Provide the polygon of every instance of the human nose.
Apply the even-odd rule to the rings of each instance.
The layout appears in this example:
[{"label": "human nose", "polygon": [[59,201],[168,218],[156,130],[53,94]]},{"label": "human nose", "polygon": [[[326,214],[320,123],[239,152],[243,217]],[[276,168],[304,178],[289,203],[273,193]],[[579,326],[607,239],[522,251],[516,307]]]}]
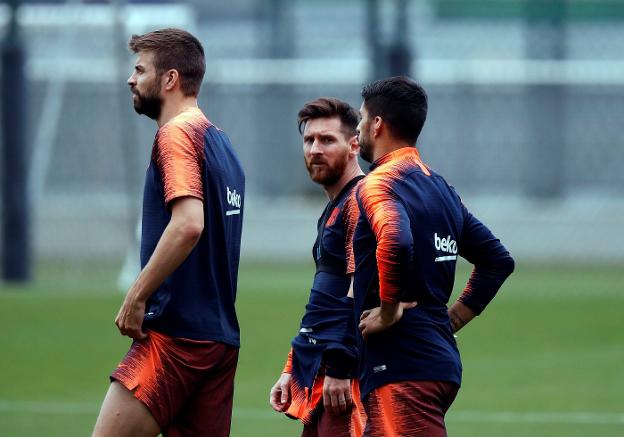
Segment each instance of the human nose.
[{"label": "human nose", "polygon": [[320,143],[317,138],[312,143],[310,149],[310,153],[313,154],[322,154],[322,150],[320,146]]}]

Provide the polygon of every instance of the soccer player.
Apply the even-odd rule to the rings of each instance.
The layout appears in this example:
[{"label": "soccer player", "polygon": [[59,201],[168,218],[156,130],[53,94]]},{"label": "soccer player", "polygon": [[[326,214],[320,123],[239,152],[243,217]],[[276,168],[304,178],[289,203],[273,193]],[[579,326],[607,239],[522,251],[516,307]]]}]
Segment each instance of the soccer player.
[{"label": "soccer player", "polygon": [[332,98],[320,98],[306,104],[298,113],[299,130],[303,137],[304,162],[312,180],[322,186],[330,199],[318,221],[318,235],[313,247],[313,254],[316,270],[308,304],[300,326],[299,335],[295,337],[282,375],[271,389],[270,404],[275,410],[302,421],[304,425],[302,437],[360,437],[363,429],[363,413],[356,376],[358,366],[352,298],[348,296],[351,278],[347,273],[343,206],[355,185],[363,176],[358,160],[359,147],[357,142],[356,129],[359,118],[357,111],[345,102]]},{"label": "soccer player", "polygon": [[129,351],[111,376],[111,384],[102,406],[94,431],[93,436],[155,436],[160,433],[167,436],[229,436],[233,395],[233,382],[238,358],[239,330],[234,304],[237,287],[244,193],[244,175],[240,164],[225,133],[211,123],[197,106],[197,98],[205,69],[204,51],[199,41],[185,30],[164,29],[132,37],[128,46],[137,55],[134,71],[128,80],[135,111],[155,120],[158,126],[146,175],[143,205],[141,252],[142,270],[128,292],[115,321],[120,333],[134,339]]},{"label": "soccer player", "polygon": [[[364,436],[446,436],[444,417],[459,390],[462,368],[454,334],[484,309],[513,270],[515,261],[491,231],[468,211],[453,188],[438,174],[423,162],[415,145],[426,118],[428,97],[420,86],[407,77],[391,77],[364,86],[362,93],[361,120],[358,127],[361,156],[372,164],[371,170],[354,191],[355,208],[350,208],[348,240],[352,238],[354,273],[354,308],[362,336],[360,386],[367,418]],[[474,264],[472,275],[458,301],[446,308],[452,291],[458,254]],[[400,303],[417,302],[415,306]]]}]

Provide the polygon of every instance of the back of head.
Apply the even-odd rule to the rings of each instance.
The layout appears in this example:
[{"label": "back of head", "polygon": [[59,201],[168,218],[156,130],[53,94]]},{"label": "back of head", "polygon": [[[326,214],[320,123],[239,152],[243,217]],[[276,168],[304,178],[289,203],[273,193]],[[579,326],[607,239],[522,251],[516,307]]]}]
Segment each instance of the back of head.
[{"label": "back of head", "polygon": [[134,53],[145,52],[154,52],[154,64],[156,72],[159,76],[171,69],[177,70],[180,76],[181,89],[185,96],[198,96],[205,71],[205,59],[203,47],[197,38],[188,32],[181,29],[167,28],[154,31],[141,35],[132,35],[128,46]]},{"label": "back of head", "polygon": [[413,80],[405,76],[395,76],[372,82],[364,87],[361,94],[370,119],[379,116],[389,127],[392,135],[413,145],[415,144],[426,120],[428,106],[426,91]]},{"label": "back of head", "polygon": [[298,125],[299,131],[302,135],[306,124],[310,120],[321,118],[339,118],[345,138],[351,138],[357,134],[357,125],[359,121],[359,115],[357,110],[344,101],[335,98],[327,97],[321,97],[305,104],[298,114]]}]

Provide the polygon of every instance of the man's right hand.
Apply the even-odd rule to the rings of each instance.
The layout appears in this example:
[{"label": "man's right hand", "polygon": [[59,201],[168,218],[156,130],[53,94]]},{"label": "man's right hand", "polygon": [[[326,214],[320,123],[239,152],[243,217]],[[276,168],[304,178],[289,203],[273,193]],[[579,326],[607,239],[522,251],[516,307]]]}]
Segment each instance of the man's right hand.
[{"label": "man's right hand", "polygon": [[271,406],[275,411],[279,412],[283,412],[287,410],[290,405],[290,399],[291,395],[290,390],[291,378],[291,374],[287,373],[282,373],[278,380],[271,389],[269,402]]},{"label": "man's right hand", "polygon": [[135,295],[131,289],[126,296],[115,320],[115,322],[121,334],[132,338],[136,340],[142,340],[147,338],[147,334],[142,330],[146,303],[133,297]]}]

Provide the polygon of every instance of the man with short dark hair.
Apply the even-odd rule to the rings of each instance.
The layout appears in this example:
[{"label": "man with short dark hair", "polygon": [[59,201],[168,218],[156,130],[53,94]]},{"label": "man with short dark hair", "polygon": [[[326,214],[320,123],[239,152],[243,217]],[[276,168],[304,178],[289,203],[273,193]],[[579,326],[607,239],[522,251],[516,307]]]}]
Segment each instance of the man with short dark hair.
[{"label": "man with short dark hair", "polygon": [[142,270],[128,292],[115,321],[120,333],[134,339],[131,348],[111,377],[111,383],[93,432],[93,436],[155,436],[161,433],[168,436],[229,436],[233,398],[233,383],[238,358],[239,328],[234,305],[236,296],[245,184],[242,168],[225,133],[212,124],[197,106],[197,98],[205,70],[204,50],[194,35],[179,29],[162,29],[142,35],[133,35],[128,46],[137,56],[133,74],[128,80],[136,112],[154,119],[158,126],[146,175],[143,204],[141,251]]},{"label": "man with short dark hair", "polygon": [[363,429],[363,413],[356,376],[358,363],[353,315],[352,298],[348,296],[350,281],[347,271],[345,241],[344,203],[363,174],[358,163],[358,147],[356,129],[359,118],[357,111],[346,103],[334,98],[320,98],[306,104],[298,114],[299,130],[303,137],[304,160],[311,179],[322,186],[330,199],[318,222],[318,234],[313,249],[316,270],[308,304],[300,326],[299,335],[293,339],[291,351],[282,374],[271,390],[269,402],[275,410],[302,421],[304,425],[302,437],[360,437]]},{"label": "man with short dark hair", "polygon": [[[364,436],[446,436],[444,417],[459,390],[462,368],[454,334],[484,309],[514,268],[514,261],[498,239],[467,210],[452,187],[422,161],[415,144],[425,122],[428,104],[425,91],[408,77],[393,77],[368,84],[362,91],[361,121],[358,126],[361,156],[372,164],[371,171],[356,188],[351,204],[347,240],[353,244],[349,259],[350,269],[354,271],[354,307],[361,334],[361,350],[360,385],[367,417]],[[446,308],[452,291],[458,254],[474,264],[472,276],[459,300]]]}]

